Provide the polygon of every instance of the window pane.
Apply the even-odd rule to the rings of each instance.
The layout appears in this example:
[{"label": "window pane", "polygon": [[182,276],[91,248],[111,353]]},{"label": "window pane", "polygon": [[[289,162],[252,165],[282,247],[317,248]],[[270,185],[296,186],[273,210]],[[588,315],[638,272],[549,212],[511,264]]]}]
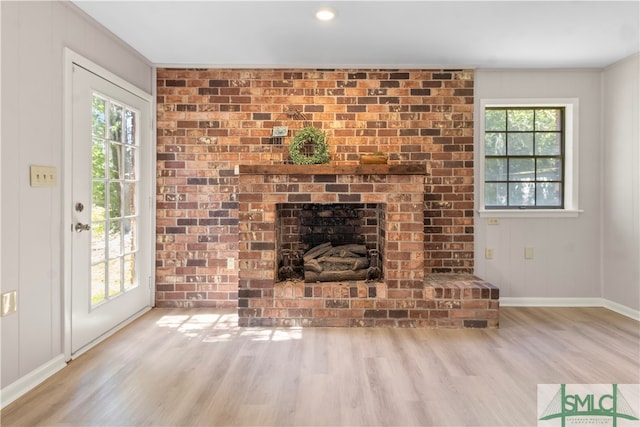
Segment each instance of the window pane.
[{"label": "window pane", "polygon": [[506,138],[506,134],[504,133],[491,132],[485,134],[485,155],[506,155],[506,144],[505,142]]},{"label": "window pane", "polygon": [[534,115],[533,110],[508,110],[507,115],[507,122],[509,131],[533,131],[534,129],[533,123]]},{"label": "window pane", "polygon": [[560,109],[537,109],[536,112],[535,125],[535,129],[539,131],[548,131],[561,130],[562,126],[562,118]]},{"label": "window pane", "polygon": [[561,155],[561,134],[553,132],[545,132],[543,133],[535,133],[535,155]]},{"label": "window pane", "polygon": [[533,155],[533,133],[509,133],[508,136],[508,155]]},{"label": "window pane", "polygon": [[535,206],[535,183],[528,183],[522,182],[520,183],[509,183],[509,205],[514,206]]},{"label": "window pane", "polygon": [[537,183],[536,186],[536,201],[537,205],[542,206],[547,206],[558,207],[562,206],[562,187],[560,183]]},{"label": "window pane", "polygon": [[485,206],[507,206],[507,183],[485,183]]},{"label": "window pane", "polygon": [[561,160],[557,158],[539,158],[536,160],[537,176],[537,181],[560,181],[562,177]]},{"label": "window pane", "polygon": [[506,181],[507,177],[507,158],[487,158],[485,165],[485,181]]},{"label": "window pane", "polygon": [[509,181],[533,181],[535,178],[535,162],[533,158],[529,159],[509,159]]},{"label": "window pane", "polygon": [[506,128],[506,110],[495,110],[491,109],[485,111],[485,131],[504,131]]},{"label": "window pane", "polygon": [[109,122],[110,140],[118,142],[122,142],[122,107],[114,104],[110,104],[110,124]]}]

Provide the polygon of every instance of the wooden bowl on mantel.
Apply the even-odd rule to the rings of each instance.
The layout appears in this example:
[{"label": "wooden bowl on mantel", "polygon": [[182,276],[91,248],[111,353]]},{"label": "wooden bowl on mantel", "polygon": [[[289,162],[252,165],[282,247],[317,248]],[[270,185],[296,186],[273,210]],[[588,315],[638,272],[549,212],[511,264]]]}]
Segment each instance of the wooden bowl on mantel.
[{"label": "wooden bowl on mantel", "polygon": [[388,160],[388,156],[385,154],[361,154],[360,157],[360,164],[387,164]]}]

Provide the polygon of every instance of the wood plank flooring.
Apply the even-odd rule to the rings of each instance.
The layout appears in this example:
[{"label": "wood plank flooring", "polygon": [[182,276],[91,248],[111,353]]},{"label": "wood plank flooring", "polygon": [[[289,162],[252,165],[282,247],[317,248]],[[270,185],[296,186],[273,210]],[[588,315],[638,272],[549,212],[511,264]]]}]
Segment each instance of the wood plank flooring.
[{"label": "wood plank flooring", "polygon": [[3,410],[0,419],[1,426],[381,426],[536,426],[537,383],[640,383],[640,323],[602,308],[501,308],[500,329],[456,330],[357,328],[237,328],[235,312],[212,309],[155,309],[71,363],[66,368]]}]

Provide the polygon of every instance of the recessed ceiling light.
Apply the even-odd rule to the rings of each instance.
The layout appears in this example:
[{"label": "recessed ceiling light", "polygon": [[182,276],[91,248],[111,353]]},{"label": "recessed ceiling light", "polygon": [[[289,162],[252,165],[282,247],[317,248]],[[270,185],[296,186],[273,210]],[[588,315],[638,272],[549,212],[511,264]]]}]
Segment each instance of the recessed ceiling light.
[{"label": "recessed ceiling light", "polygon": [[324,7],[317,10],[315,15],[318,20],[325,21],[329,21],[335,18],[336,13],[335,12],[332,8],[326,7]]}]

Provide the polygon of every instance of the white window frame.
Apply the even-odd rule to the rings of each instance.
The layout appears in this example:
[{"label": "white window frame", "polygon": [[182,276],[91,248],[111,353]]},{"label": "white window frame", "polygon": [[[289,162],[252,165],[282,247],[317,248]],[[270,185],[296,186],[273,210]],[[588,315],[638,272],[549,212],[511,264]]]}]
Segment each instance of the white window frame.
[{"label": "white window frame", "polygon": [[[476,164],[478,165],[476,177],[476,204],[480,217],[524,218],[576,217],[583,211],[579,209],[578,196],[579,179],[578,170],[578,129],[579,103],[577,98],[550,99],[481,99],[479,105],[478,124],[476,138]],[[484,136],[485,132],[485,110],[491,107],[513,108],[518,107],[561,107],[565,109],[565,122],[564,187],[563,191],[564,207],[560,209],[493,209],[486,209],[484,204],[485,164]]]}]

